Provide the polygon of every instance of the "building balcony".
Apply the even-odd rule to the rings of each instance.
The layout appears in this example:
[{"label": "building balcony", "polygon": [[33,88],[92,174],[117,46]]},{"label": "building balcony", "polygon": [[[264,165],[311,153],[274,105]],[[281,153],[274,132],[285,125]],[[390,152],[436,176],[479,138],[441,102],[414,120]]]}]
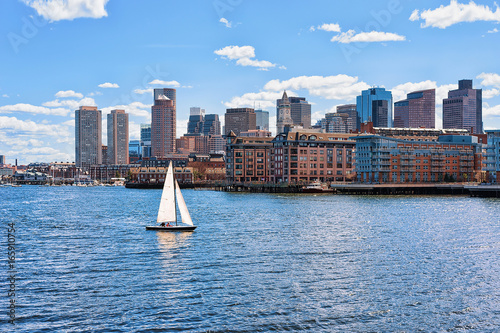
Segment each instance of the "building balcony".
[{"label": "building balcony", "polygon": [[435,154],[431,155],[431,160],[444,160],[445,158],[445,156],[443,155],[433,155]]}]

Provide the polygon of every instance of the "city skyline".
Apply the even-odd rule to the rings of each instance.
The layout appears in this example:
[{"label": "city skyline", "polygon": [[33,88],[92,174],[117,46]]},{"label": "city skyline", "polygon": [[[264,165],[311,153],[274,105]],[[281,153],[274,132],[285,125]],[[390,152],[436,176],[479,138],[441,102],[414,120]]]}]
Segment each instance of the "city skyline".
[{"label": "city skyline", "polygon": [[[103,140],[107,137],[106,117],[113,109],[122,109],[130,115],[130,141],[140,138],[140,124],[150,122],[154,88],[173,88],[177,90],[177,138],[186,133],[190,107],[199,106],[209,114],[218,114],[222,122],[227,108],[256,108],[270,112],[270,129],[274,132],[276,125],[276,102],[286,90],[289,97],[305,97],[312,106],[311,124],[336,110],[337,105],[354,103],[363,90],[380,86],[392,92],[394,102],[405,99],[408,92],[436,88],[436,128],[442,128],[442,103],[449,91],[458,89],[458,80],[469,79],[474,80],[474,88],[483,89],[483,121],[485,130],[500,128],[500,65],[497,60],[500,49],[499,36],[500,11],[494,1],[390,1],[379,3],[360,1],[355,5],[316,1],[305,6],[299,1],[280,2],[215,0],[190,3],[166,3],[157,0],[141,3],[129,1],[105,0],[68,1],[60,4],[53,2],[50,12],[46,1],[9,1],[1,3],[0,50],[0,153],[12,164],[17,157],[20,163],[75,160],[74,113],[80,106],[97,106],[102,112]],[[172,13],[167,20],[163,19],[165,12]],[[168,34],[158,34],[154,32],[167,30]]]}]

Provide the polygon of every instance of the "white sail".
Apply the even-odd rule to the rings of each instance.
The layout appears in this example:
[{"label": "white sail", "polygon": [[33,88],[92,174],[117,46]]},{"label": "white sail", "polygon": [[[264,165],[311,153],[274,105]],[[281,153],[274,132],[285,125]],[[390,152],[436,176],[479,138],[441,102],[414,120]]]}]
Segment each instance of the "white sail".
[{"label": "white sail", "polygon": [[175,180],[176,193],[177,201],[183,223],[191,225],[193,225],[193,223],[191,218],[184,200],[179,186],[177,180]]},{"label": "white sail", "polygon": [[170,162],[165,180],[162,194],[157,218],[157,222],[176,222],[176,209],[175,205],[174,184],[174,180],[172,168],[172,162]]}]

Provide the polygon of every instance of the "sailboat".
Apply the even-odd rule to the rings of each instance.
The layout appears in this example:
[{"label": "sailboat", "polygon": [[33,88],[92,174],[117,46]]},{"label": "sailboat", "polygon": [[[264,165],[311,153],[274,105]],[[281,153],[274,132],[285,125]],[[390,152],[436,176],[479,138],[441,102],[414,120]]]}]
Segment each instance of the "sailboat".
[{"label": "sailboat", "polygon": [[[161,225],[151,226],[146,226],[146,230],[169,231],[169,232],[178,231],[194,231],[196,228],[193,223],[184,200],[179,186],[177,180],[174,180],[172,166],[172,162],[170,162],[164,184],[157,218],[157,222]],[[183,225],[178,225],[177,220],[176,199],[181,216]]]}]

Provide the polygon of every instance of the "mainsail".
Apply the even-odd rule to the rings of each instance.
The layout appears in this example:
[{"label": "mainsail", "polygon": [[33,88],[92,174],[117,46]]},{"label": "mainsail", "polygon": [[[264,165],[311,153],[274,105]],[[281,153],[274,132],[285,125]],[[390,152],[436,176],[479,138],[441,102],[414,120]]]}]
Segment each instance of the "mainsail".
[{"label": "mainsail", "polygon": [[177,201],[183,223],[191,225],[193,225],[192,219],[191,218],[184,200],[179,186],[177,180],[175,180],[176,192]]},{"label": "mainsail", "polygon": [[162,194],[157,218],[157,222],[176,222],[176,211],[174,189],[174,180],[172,168],[172,163],[170,163],[165,180]]}]

